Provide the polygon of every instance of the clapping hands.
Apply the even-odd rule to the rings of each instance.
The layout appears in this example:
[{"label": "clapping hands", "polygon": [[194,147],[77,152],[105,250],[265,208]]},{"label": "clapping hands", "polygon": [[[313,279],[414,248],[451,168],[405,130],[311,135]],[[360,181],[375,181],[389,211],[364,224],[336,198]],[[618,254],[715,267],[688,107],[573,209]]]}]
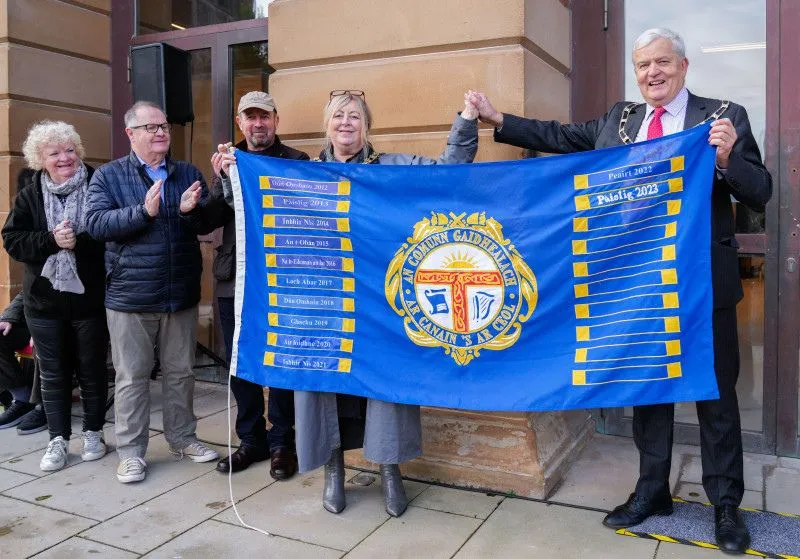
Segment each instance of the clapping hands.
[{"label": "clapping hands", "polygon": [[180,204],[180,213],[188,213],[195,209],[202,195],[202,191],[200,181],[196,181],[182,193]]},{"label": "clapping hands", "polygon": [[157,216],[160,210],[161,192],[163,181],[158,179],[147,191],[144,203],[145,210],[150,217],[153,218]]}]

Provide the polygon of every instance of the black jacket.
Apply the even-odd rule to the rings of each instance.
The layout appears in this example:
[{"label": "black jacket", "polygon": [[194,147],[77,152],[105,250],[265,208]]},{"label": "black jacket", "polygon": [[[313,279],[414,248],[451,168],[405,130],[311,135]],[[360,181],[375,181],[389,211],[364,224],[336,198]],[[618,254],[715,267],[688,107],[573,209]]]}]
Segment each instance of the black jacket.
[{"label": "black jacket", "polygon": [[[169,158],[166,160],[168,176],[162,188],[163,197],[158,215],[151,219],[143,207],[147,191],[154,182],[146,173],[134,152],[126,156],[108,163],[99,168],[90,181],[87,217],[87,229],[94,238],[105,241],[106,308],[122,312],[153,313],[174,312],[196,306],[200,299],[200,278],[202,270],[202,259],[197,235],[214,231],[204,225],[203,213],[208,191],[200,171],[190,163]],[[182,214],[179,209],[181,195],[193,182],[200,180],[204,194],[197,208],[188,214]]]},{"label": "black jacket", "polygon": [[2,313],[0,316],[0,321],[8,322],[17,325],[25,325],[26,323],[24,315],[24,304],[23,300],[24,296],[23,293],[19,293],[10,303]]},{"label": "black jacket", "polygon": [[[742,106],[732,103],[721,118],[729,118],[735,127],[738,138],[731,152],[728,169],[724,176],[716,174],[712,191],[711,240],[711,260],[714,309],[734,307],[743,295],[739,274],[737,245],[736,241],[731,196],[755,211],[763,211],[772,194],[772,179],[762,160],[757,144],[753,136],[746,111]],[[502,128],[494,133],[496,141],[534,150],[553,153],[568,153],[622,145],[618,127],[623,110],[629,103],[618,103],[601,118],[583,123],[562,124],[556,121],[544,121],[523,118],[505,114]],[[685,130],[698,124],[712,115],[721,104],[720,100],[699,97],[689,93],[684,124]],[[630,114],[624,129],[630,138],[635,138],[645,116],[646,106],[640,103]]]},{"label": "black jacket", "polygon": [[[104,313],[104,291],[103,244],[95,240],[85,231],[77,236],[75,252],[79,277],[85,288],[85,294],[76,294],[54,290],[49,280],[40,275],[47,258],[60,250],[47,226],[42,189],[42,170],[32,173],[27,169],[20,173],[18,184],[25,185],[18,191],[13,207],[2,230],[5,249],[12,258],[25,264],[23,283],[24,307],[27,315],[51,318],[85,319]],[[90,178],[95,170],[86,166]]]},{"label": "black jacket", "polygon": [[[213,266],[214,275],[217,281],[216,288],[216,296],[221,297],[233,297],[235,286],[235,270],[236,238],[234,220],[234,211],[225,201],[221,182],[218,176],[213,178],[209,202],[206,209],[207,213],[207,219],[217,227],[224,226],[222,244],[218,247]],[[271,147],[263,151],[248,151],[246,141],[239,142],[235,148],[251,154],[296,160],[310,160],[309,156],[303,152],[282,144],[277,136]]]}]

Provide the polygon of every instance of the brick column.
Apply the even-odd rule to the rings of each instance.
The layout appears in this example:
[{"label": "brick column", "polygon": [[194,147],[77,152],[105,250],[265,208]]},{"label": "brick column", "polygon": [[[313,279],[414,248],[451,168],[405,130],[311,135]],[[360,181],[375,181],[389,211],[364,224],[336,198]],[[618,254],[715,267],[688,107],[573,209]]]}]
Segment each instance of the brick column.
[{"label": "brick column", "polygon": [[[35,122],[46,119],[67,121],[74,125],[81,136],[86,152],[86,161],[95,166],[110,159],[110,0],[83,0],[76,2],[53,0],[0,0],[0,51],[0,223],[4,223],[16,194],[16,176],[25,165],[21,147],[29,127]],[[22,267],[1,250],[0,255],[0,310],[21,289]]]}]

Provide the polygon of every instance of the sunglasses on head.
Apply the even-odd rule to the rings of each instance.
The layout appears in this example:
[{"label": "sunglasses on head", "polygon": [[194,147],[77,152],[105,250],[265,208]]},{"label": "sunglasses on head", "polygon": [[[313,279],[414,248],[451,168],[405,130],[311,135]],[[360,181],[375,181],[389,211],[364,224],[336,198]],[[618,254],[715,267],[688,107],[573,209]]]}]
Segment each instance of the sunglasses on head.
[{"label": "sunglasses on head", "polygon": [[346,95],[351,95],[356,97],[360,97],[365,99],[365,95],[364,91],[360,90],[331,90],[329,96],[330,94],[329,100],[332,100],[334,97]]}]

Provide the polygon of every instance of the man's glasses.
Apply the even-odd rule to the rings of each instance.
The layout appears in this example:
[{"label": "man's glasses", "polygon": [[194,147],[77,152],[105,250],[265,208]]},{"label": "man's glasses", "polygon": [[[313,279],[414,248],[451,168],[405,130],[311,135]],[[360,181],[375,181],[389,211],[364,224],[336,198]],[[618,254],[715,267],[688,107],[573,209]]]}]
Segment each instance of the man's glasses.
[{"label": "man's glasses", "polygon": [[330,95],[329,100],[332,100],[334,97],[346,95],[351,95],[356,97],[360,97],[365,99],[365,95],[364,91],[360,90],[334,90],[330,91]]},{"label": "man's glasses", "polygon": [[170,123],[165,122],[160,124],[148,124],[129,127],[132,129],[139,129],[143,128],[146,132],[152,134],[156,134],[160,128],[165,134],[169,134],[171,132],[172,126]]}]

